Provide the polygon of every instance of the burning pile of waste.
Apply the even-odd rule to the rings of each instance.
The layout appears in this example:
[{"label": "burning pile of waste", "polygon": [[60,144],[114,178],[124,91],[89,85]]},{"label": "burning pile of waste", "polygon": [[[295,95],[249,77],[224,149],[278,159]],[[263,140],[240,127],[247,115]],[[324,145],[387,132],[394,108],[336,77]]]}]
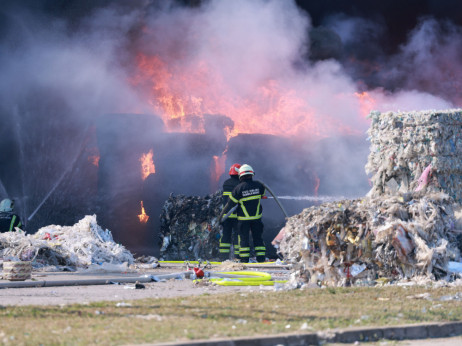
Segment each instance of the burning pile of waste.
[{"label": "burning pile of waste", "polygon": [[162,244],[160,252],[162,258],[166,260],[210,260],[218,257],[218,253],[220,233],[217,223],[217,220],[222,208],[222,192],[219,191],[214,194],[203,197],[178,195],[179,196],[170,196],[163,206],[160,218],[160,233]]},{"label": "burning pile of waste", "polygon": [[86,268],[91,265],[104,263],[119,264],[126,263],[131,265],[134,261],[133,255],[120,244],[115,243],[109,230],[104,230],[97,224],[96,215],[88,215],[72,226],[66,226],[52,225],[41,228],[35,234],[27,235],[21,231],[0,233],[0,254],[4,260],[32,261],[33,268],[39,268],[53,266],[59,267]]},{"label": "burning pile of waste", "polygon": [[280,246],[280,251],[288,262],[295,265],[291,283],[299,285],[306,283],[336,286],[361,283],[373,284],[375,280],[390,281],[420,277],[435,279],[449,278],[451,274],[448,265],[448,261],[460,261],[460,221],[456,215],[460,208],[461,189],[460,184],[462,163],[460,135],[462,120],[462,110],[452,110],[445,112],[393,113],[371,113],[373,121],[370,131],[371,137],[371,151],[366,170],[373,173],[373,187],[369,194],[362,199],[337,201],[306,209],[301,213],[288,219]]}]

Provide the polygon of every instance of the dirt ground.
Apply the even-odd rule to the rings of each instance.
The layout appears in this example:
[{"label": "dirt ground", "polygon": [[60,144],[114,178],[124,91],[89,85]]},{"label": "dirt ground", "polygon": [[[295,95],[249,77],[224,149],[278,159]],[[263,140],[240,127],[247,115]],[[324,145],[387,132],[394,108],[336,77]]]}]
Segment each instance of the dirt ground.
[{"label": "dirt ground", "polygon": [[79,303],[84,304],[97,301],[107,301],[128,302],[132,300],[147,298],[166,298],[182,296],[200,295],[204,293],[213,294],[246,291],[275,290],[273,286],[238,286],[230,287],[213,285],[207,286],[195,285],[191,279],[178,280],[174,279],[168,279],[164,282],[156,282],[142,283],[145,289],[135,289],[135,283],[118,283],[118,279],[123,279],[151,275],[160,276],[172,273],[181,273],[185,268],[179,267],[175,268],[160,268],[149,270],[143,270],[127,273],[89,273],[81,272],[77,273],[61,272],[32,272],[32,280],[17,281],[0,280],[0,284],[6,284],[10,285],[34,282],[38,284],[44,281],[51,285],[55,281],[67,281],[71,283],[76,280],[84,280],[105,279],[114,283],[102,285],[86,285],[54,286],[18,288],[0,288],[0,306],[25,305],[54,305]]}]

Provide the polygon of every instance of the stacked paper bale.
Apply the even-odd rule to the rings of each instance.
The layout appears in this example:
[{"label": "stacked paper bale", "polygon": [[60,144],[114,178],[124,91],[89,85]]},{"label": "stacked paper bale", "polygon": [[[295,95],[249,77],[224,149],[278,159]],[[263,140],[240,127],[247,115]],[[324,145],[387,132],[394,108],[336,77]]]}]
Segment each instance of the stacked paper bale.
[{"label": "stacked paper bale", "polygon": [[385,113],[371,112],[370,117],[372,121],[369,132],[371,144],[370,153],[366,167],[366,173],[373,174],[372,179],[373,187],[370,194],[374,196],[399,192],[405,193],[422,189],[428,192],[443,191],[453,198],[458,203],[462,203],[462,109],[440,111],[402,112],[391,112]]}]

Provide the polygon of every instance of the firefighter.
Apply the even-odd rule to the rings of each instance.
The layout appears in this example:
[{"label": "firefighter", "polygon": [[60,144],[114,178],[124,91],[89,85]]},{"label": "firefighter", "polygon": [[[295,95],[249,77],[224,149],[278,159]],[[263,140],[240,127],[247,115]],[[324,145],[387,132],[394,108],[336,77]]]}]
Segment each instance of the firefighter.
[{"label": "firefighter", "polygon": [[0,232],[14,231],[15,227],[22,228],[22,224],[20,219],[18,215],[14,213],[14,201],[9,199],[5,199],[0,202]]},{"label": "firefighter", "polygon": [[[222,222],[223,232],[221,239],[220,237],[219,252],[220,260],[224,261],[230,258],[231,243],[232,241],[234,252],[234,256],[236,259],[239,255],[238,228],[237,227],[237,215],[234,211],[226,220]],[[226,180],[223,184],[223,205],[226,206],[233,190],[240,182],[239,179],[239,169],[242,165],[235,163],[230,167],[229,174],[230,178]]]},{"label": "firefighter", "polygon": [[261,199],[265,197],[265,188],[263,184],[258,181],[253,181],[254,172],[253,168],[247,164],[243,164],[239,170],[239,175],[240,183],[234,189],[230,197],[231,204],[231,208],[237,204],[240,206],[237,209],[237,215],[239,232],[240,248],[239,257],[241,262],[249,262],[250,252],[250,234],[252,234],[253,243],[257,262],[264,262],[266,257],[266,248],[262,237],[263,231]]}]

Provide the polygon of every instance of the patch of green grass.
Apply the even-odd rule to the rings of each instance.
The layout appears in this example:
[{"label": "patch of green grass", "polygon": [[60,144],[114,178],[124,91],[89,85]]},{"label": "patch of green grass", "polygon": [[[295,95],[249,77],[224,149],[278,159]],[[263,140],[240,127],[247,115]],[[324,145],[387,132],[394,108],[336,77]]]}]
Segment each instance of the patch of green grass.
[{"label": "patch of green grass", "polygon": [[[418,287],[390,287],[358,288],[354,287],[270,292],[269,291],[195,296],[166,299],[149,299],[130,301],[131,306],[116,307],[117,302],[99,302],[86,305],[50,306],[19,306],[0,309],[0,343],[27,344],[128,344],[162,342],[272,334],[301,331],[306,332],[336,328],[394,325],[425,322],[462,321],[462,303],[451,301],[439,301],[440,296],[456,295],[462,288],[441,288],[437,289]],[[416,295],[429,292],[431,299],[417,299]],[[300,330],[303,324],[308,325],[308,329]]]}]

